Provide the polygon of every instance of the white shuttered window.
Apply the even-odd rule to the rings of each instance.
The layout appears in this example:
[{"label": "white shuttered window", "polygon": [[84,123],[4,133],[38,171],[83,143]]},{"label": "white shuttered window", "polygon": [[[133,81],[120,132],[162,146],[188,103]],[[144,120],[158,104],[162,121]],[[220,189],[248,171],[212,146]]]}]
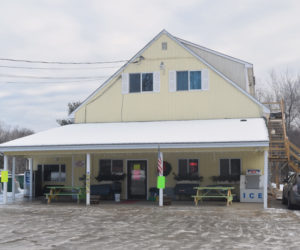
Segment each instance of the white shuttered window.
[{"label": "white shuttered window", "polygon": [[160,72],[158,71],[159,72],[143,73],[123,73],[122,76],[122,93],[125,94],[131,93],[152,92],[160,92]]}]

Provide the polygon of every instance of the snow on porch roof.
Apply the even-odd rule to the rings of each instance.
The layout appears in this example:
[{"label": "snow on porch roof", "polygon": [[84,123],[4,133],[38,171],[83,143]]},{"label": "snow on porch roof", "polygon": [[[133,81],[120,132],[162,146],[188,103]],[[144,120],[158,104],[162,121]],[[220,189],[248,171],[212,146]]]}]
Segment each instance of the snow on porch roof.
[{"label": "snow on porch roof", "polygon": [[268,146],[268,133],[264,119],[260,118],[251,118],[247,119],[226,119],[204,120],[174,121],[138,122],[98,123],[73,124],[51,129],[5,143],[0,144],[0,152],[27,151],[72,150],[120,149],[158,148],[158,144],[161,148],[196,148],[229,147],[264,147]]}]

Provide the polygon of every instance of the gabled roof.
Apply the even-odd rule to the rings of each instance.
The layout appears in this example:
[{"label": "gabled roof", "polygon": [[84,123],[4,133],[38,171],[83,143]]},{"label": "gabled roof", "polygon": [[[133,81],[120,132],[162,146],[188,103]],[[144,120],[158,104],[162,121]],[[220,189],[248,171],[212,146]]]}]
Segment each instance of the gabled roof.
[{"label": "gabled roof", "polygon": [[62,126],[8,142],[0,144],[0,152],[7,152],[47,151],[59,150],[61,151],[72,150],[90,150],[131,149],[140,149],[167,148],[206,148],[237,147],[268,147],[268,141],[269,141],[267,128],[263,118],[250,118],[248,119],[226,119],[204,120],[172,121],[140,122],[99,123],[87,123]]},{"label": "gabled roof", "polygon": [[240,59],[227,55],[222,53],[205,47],[191,42],[185,40],[177,37],[175,37],[176,39],[184,45],[188,45],[193,47],[196,48],[206,51],[213,54],[230,60],[236,62],[243,64],[246,66],[251,67],[253,67],[253,64],[249,62],[244,61]]},{"label": "gabled roof", "polygon": [[164,34],[166,35],[172,40],[180,46],[186,50],[194,56],[200,61],[204,64],[210,69],[216,73],[232,85],[258,105],[262,108],[265,113],[270,113],[269,109],[257,100],[246,91],[240,87],[234,82],[227,77],[206,61],[193,51],[187,47],[184,43],[182,39],[179,40],[179,39],[173,36],[168,32],[164,29],[161,32],[153,38],[150,42],[135,55],[126,63],[109,78],[90,95],[85,101],[70,114],[70,117],[74,117],[75,112],[78,110],[90,100],[113,79],[121,74],[123,70],[127,67],[128,64],[133,62],[139,57],[140,57],[145,50],[152,45],[153,42],[157,40],[160,36]]}]

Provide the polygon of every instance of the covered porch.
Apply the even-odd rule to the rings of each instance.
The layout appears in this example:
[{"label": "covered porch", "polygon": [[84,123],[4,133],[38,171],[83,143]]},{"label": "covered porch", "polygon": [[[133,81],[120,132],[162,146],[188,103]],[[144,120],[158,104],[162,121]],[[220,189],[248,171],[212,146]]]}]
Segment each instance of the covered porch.
[{"label": "covered porch", "polygon": [[[166,178],[166,186],[165,193],[175,199],[180,198],[178,192],[178,185],[187,184],[193,184],[203,186],[218,184],[228,184],[235,187],[236,195],[239,197],[240,175],[244,175],[247,169],[259,169],[263,175],[264,207],[267,207],[267,180],[268,166],[268,133],[263,119],[242,119],[186,121],[141,122],[89,124],[75,124],[53,129],[0,145],[1,150],[4,154],[4,169],[8,169],[8,157],[14,157],[20,155],[28,158],[30,178],[29,197],[43,195],[45,186],[55,186],[59,185],[85,188],[87,206],[91,203],[90,196],[101,189],[109,187],[115,182],[119,183],[119,190],[122,200],[148,200],[152,198],[153,193],[151,189],[156,187],[157,169],[157,156],[159,149],[163,154]],[[39,189],[35,186],[40,185]]]}]

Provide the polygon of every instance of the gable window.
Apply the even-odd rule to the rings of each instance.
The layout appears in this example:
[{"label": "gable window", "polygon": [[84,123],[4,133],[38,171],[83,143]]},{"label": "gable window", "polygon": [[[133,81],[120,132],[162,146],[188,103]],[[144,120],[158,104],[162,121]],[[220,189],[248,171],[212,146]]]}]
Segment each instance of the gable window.
[{"label": "gable window", "polygon": [[240,176],[241,174],[241,160],[239,159],[220,159],[220,176]]},{"label": "gable window", "polygon": [[99,171],[101,175],[122,174],[123,172],[123,160],[115,160],[107,159],[103,159],[99,161]]},{"label": "gable window", "polygon": [[[42,169],[43,173],[43,180],[45,181],[64,182],[65,182],[66,178],[66,165],[64,164],[45,164]],[[41,165],[37,166],[40,167]]]},{"label": "gable window", "polygon": [[178,168],[178,175],[179,177],[194,176],[198,176],[198,159],[179,159]]},{"label": "gable window", "polygon": [[129,92],[132,93],[142,92],[153,91],[153,73],[131,73],[133,74],[129,74]]},{"label": "gable window", "polygon": [[129,74],[129,92],[131,93],[140,92],[141,90],[141,76],[138,72],[138,74]]},{"label": "gable window", "polygon": [[200,90],[201,88],[201,71],[177,71],[176,74],[176,89],[177,91],[194,90]]}]

